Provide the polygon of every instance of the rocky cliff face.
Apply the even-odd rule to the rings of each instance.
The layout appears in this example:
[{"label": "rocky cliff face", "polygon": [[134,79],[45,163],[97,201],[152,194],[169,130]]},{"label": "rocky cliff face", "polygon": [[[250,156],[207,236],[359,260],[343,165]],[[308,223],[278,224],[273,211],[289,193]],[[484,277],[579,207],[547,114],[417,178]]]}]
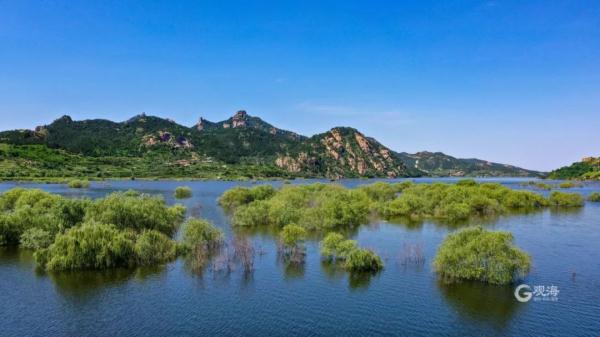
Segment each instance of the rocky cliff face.
[{"label": "rocky cliff face", "polygon": [[231,118],[218,122],[214,123],[200,117],[200,121],[194,127],[199,131],[213,131],[221,129],[254,129],[267,132],[273,135],[280,135],[292,140],[302,140],[307,138],[305,137],[293,132],[277,128],[258,117],[251,116],[244,110],[239,110]]},{"label": "rocky cliff face", "polygon": [[388,149],[373,139],[365,136],[353,128],[334,128],[327,132],[312,137],[296,148],[296,152],[279,155],[275,161],[276,165],[291,172],[298,172],[307,171],[324,175],[331,178],[336,178],[367,176],[376,177],[398,177],[410,175],[403,163]]}]

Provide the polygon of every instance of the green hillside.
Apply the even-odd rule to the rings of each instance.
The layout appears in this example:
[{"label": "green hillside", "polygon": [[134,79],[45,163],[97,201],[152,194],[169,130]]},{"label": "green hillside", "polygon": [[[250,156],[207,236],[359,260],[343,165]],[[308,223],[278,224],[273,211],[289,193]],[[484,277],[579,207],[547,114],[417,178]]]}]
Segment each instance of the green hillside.
[{"label": "green hillside", "polygon": [[364,177],[412,177],[430,175],[534,176],[539,173],[510,166],[473,159],[458,159],[439,153],[422,152],[417,154],[397,153],[353,128],[337,127],[323,133],[308,137],[277,128],[257,117],[250,116],[244,111],[239,111],[233,116],[217,123],[202,119],[192,127],[183,126],[171,120],[142,114],[121,123],[99,119],[76,121],[66,115],[47,125],[37,127],[33,130],[15,130],[0,132],[0,179],[55,179],[67,177],[112,178],[136,177],[141,178],[212,178],[325,177],[329,178]]}]

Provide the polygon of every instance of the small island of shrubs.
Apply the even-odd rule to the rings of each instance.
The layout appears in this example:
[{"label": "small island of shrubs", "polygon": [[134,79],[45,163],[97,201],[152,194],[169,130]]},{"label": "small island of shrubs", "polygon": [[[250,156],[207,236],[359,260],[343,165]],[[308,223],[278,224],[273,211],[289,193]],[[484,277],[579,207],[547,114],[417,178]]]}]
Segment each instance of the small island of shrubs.
[{"label": "small island of shrubs", "polygon": [[439,248],[433,264],[434,270],[445,280],[449,282],[464,280],[480,281],[492,284],[507,284],[523,278],[530,271],[531,261],[529,255],[513,245],[513,237],[511,233],[499,231],[488,231],[480,227],[473,227],[460,230],[447,236]]},{"label": "small island of shrubs", "polygon": [[102,269],[107,268],[162,264],[171,261],[179,255],[191,251],[195,246],[212,245],[220,239],[219,231],[211,225],[196,219],[190,219],[185,225],[186,230],[183,243],[176,242],[172,238],[177,228],[184,221],[185,209],[182,205],[167,206],[163,198],[139,193],[133,191],[112,193],[105,197],[96,200],[84,199],[71,199],[39,190],[16,188],[0,194],[0,245],[16,245],[35,250],[34,254],[36,261],[41,268],[49,270]]},{"label": "small island of shrubs", "polygon": [[386,183],[380,182],[351,189],[333,184],[321,184],[286,186],[276,189],[268,185],[263,185],[250,188],[237,187],[227,191],[220,197],[219,202],[232,216],[232,223],[237,226],[253,226],[270,225],[282,227],[292,223],[310,230],[321,230],[355,226],[366,223],[373,217],[391,219],[407,217],[413,219],[430,219],[454,222],[476,217],[498,216],[509,212],[542,209],[546,207],[579,207],[583,205],[581,195],[553,191],[549,198],[531,191],[514,190],[496,183],[478,183],[473,180],[467,179],[454,184],[438,183],[424,184],[415,184],[411,182],[395,183]]},{"label": "small island of shrubs", "polygon": [[87,180],[83,180],[75,179],[68,182],[68,187],[71,188],[79,188],[77,189],[84,188],[89,188],[90,184],[91,183]]},{"label": "small island of shrubs", "polygon": [[588,197],[588,201],[593,202],[600,202],[600,193],[598,192],[592,192]]},{"label": "small island of shrubs", "polygon": [[368,249],[360,248],[355,240],[346,240],[340,233],[330,232],[323,240],[321,244],[321,255],[327,260],[331,262],[340,262],[345,269],[352,272],[376,272],[384,268],[384,264],[380,257],[372,251]]},{"label": "small island of shrubs", "polygon": [[190,187],[184,186],[180,186],[175,189],[174,197],[178,199],[183,199],[190,198],[192,195],[192,190]]}]

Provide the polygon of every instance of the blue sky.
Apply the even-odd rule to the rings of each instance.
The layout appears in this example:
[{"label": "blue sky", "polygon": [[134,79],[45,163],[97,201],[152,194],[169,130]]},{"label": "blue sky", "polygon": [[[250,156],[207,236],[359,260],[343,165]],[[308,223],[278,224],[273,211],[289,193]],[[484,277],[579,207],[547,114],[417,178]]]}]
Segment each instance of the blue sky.
[{"label": "blue sky", "polygon": [[210,120],[223,120],[241,108],[278,126],[309,135],[338,126],[353,126],[397,151],[441,151],[459,157],[475,157],[546,171],[590,155],[600,155],[600,2],[596,1],[176,1],[0,1],[0,129],[32,128],[68,113],[75,119],[96,118],[124,120],[140,112],[172,118],[189,126],[202,116]]}]

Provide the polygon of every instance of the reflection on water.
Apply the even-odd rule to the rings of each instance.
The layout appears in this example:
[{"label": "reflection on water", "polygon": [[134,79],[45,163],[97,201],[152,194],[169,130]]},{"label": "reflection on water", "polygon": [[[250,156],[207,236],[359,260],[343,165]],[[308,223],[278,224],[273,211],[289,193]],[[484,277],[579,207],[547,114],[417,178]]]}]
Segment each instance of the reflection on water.
[{"label": "reflection on water", "polygon": [[15,265],[20,266],[26,268],[31,268],[32,265],[35,265],[35,261],[33,255],[33,251],[28,249],[21,249],[17,246],[10,246],[6,247],[0,246],[0,265]]},{"label": "reflection on water", "polygon": [[79,298],[94,294],[99,291],[101,291],[105,288],[115,287],[126,283],[131,280],[136,280],[143,281],[157,276],[163,274],[166,270],[166,266],[159,266],[132,268],[121,268],[102,270],[71,271],[63,272],[43,272],[43,276],[49,276],[59,293],[63,295]]},{"label": "reflection on water", "polygon": [[454,309],[462,317],[479,322],[487,322],[498,328],[505,327],[512,319],[516,317],[518,312],[528,305],[515,300],[513,292],[515,287],[511,286],[497,286],[474,282],[449,283],[439,280],[437,283],[439,289],[447,303],[451,305]]}]

